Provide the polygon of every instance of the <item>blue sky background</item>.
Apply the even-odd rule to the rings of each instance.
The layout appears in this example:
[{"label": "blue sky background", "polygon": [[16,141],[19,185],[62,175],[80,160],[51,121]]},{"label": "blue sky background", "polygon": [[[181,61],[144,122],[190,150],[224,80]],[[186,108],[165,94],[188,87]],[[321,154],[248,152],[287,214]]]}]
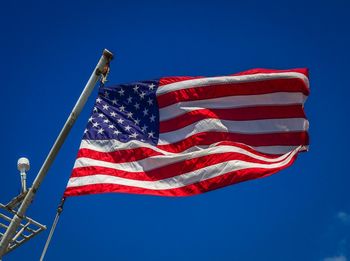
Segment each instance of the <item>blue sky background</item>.
[{"label": "blue sky background", "polygon": [[[5,203],[19,192],[20,186],[16,165],[18,157],[27,156],[31,161],[31,170],[28,175],[30,185],[63,125],[104,48],[110,49],[117,57],[112,63],[110,84],[178,75],[225,75],[257,67],[281,69],[304,67],[310,68],[311,94],[306,104],[306,110],[310,123],[311,151],[302,154],[290,168],[268,178],[242,183],[198,196],[182,198],[168,198],[119,194],[98,195],[69,198],[45,260],[282,260],[350,261],[350,176],[348,171],[349,67],[350,52],[349,1],[217,1],[6,1],[1,3],[0,18],[1,91],[0,98],[1,124],[1,163],[0,202]],[[56,211],[56,207],[65,188],[94,99],[91,97],[49,172],[27,214],[50,227]],[[44,232],[7,256],[3,260],[38,260],[48,232]]]}]

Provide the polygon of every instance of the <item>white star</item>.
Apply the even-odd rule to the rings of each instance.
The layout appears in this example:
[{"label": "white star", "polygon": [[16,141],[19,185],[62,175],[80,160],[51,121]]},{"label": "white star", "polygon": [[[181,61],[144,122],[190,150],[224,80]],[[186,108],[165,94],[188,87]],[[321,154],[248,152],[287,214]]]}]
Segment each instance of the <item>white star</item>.
[{"label": "white star", "polygon": [[151,137],[154,138],[154,131],[153,133],[152,131],[148,133],[148,137],[151,138]]},{"label": "white star", "polygon": [[144,132],[146,131],[148,127],[145,125],[140,129]]},{"label": "white star", "polygon": [[131,103],[132,101],[132,97],[130,95],[127,100],[128,103]]},{"label": "white star", "polygon": [[122,89],[117,92],[121,95],[119,96],[123,96],[125,91]]},{"label": "white star", "polygon": [[153,83],[149,85],[149,89],[152,90],[154,89],[155,85]]},{"label": "white star", "polygon": [[131,128],[128,124],[125,128],[126,131],[130,131]]},{"label": "white star", "polygon": [[113,130],[113,134],[117,135],[121,133],[119,130],[115,130],[114,132]]},{"label": "white star", "polygon": [[139,95],[141,99],[144,99],[144,97],[146,94],[146,93],[142,91]]},{"label": "white star", "polygon": [[148,101],[147,101],[150,106],[153,105],[153,102],[151,98],[149,98]]},{"label": "white star", "polygon": [[113,99],[115,100],[112,100],[112,102],[115,106],[117,103],[117,99]]},{"label": "white star", "polygon": [[118,123],[121,124],[125,121],[124,120],[120,118],[120,119],[117,120]]},{"label": "white star", "polygon": [[139,125],[140,121],[139,119],[135,119],[134,121],[136,125]]},{"label": "white star", "polygon": [[128,112],[127,115],[128,118],[132,118],[133,114],[132,112]]},{"label": "white star", "polygon": [[136,132],[130,135],[128,136],[131,138],[137,138],[138,134]]},{"label": "white star", "polygon": [[136,110],[140,108],[140,104],[139,103],[135,103],[134,107],[135,107]]},{"label": "white star", "polygon": [[97,103],[100,103],[102,100],[98,97],[96,100]]},{"label": "white star", "polygon": [[108,110],[109,107],[106,103],[104,106],[103,104],[103,109],[106,110]]},{"label": "white star", "polygon": [[113,118],[114,116],[115,118],[116,114],[115,112],[111,112],[110,114]]},{"label": "white star", "polygon": [[125,110],[125,106],[123,105],[119,107],[119,110],[122,112],[126,111]]},{"label": "white star", "polygon": [[100,128],[98,131],[98,134],[102,134],[104,130],[105,129]]},{"label": "white star", "polygon": [[99,111],[98,110],[97,107],[94,107],[93,110],[95,112]]},{"label": "white star", "polygon": [[138,92],[139,86],[137,85],[135,85],[134,89],[133,87],[134,92]]},{"label": "white star", "polygon": [[153,122],[155,121],[155,116],[152,114],[150,118],[150,121]]},{"label": "white star", "polygon": [[148,109],[146,107],[143,112],[144,116],[148,115]]},{"label": "white star", "polygon": [[110,120],[106,119],[102,121],[105,123],[109,123],[109,121]]},{"label": "white star", "polygon": [[111,124],[107,127],[111,129],[115,128],[116,127],[112,124]]},{"label": "white star", "polygon": [[98,115],[101,119],[102,117],[103,119],[104,115],[103,113],[99,113]]},{"label": "white star", "polygon": [[93,116],[92,118],[91,116],[88,121],[91,122],[94,120]]},{"label": "white star", "polygon": [[106,91],[105,91],[104,95],[107,99],[109,97],[109,93]]},{"label": "white star", "polygon": [[97,126],[98,128],[99,123],[95,122],[95,124],[94,122],[92,126],[96,128]]}]

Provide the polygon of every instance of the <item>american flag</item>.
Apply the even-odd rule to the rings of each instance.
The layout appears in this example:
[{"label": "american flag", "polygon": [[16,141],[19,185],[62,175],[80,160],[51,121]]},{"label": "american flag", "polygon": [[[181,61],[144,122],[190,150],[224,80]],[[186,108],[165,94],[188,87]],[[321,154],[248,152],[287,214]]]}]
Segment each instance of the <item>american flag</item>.
[{"label": "american flag", "polygon": [[197,194],[247,180],[268,176],[292,164],[300,151],[308,150],[308,123],[303,108],[309,92],[308,69],[277,70],[255,69],[234,75],[214,77],[166,77],[159,80],[144,81],[108,87],[101,86],[91,116],[88,121],[73,170],[64,195],[69,196],[113,192],[160,195],[165,196],[184,196]]}]

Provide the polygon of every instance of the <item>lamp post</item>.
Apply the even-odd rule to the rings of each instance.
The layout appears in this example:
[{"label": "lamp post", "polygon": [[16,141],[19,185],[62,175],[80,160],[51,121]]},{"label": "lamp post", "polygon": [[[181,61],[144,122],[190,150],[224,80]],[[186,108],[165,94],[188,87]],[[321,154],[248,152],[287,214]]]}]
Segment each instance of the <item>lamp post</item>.
[{"label": "lamp post", "polygon": [[23,157],[19,159],[17,163],[17,167],[20,172],[21,180],[21,192],[23,193],[27,192],[26,179],[26,171],[29,171],[30,167],[30,163],[28,159],[24,157]]},{"label": "lamp post", "polygon": [[[2,240],[12,221],[15,216],[17,215],[19,206],[21,205],[28,191],[26,184],[26,173],[30,168],[30,164],[27,158],[22,157],[18,160],[17,164],[17,168],[20,172],[21,182],[21,190],[20,194],[13,198],[10,202],[5,205],[0,203],[0,239]],[[4,253],[8,253],[29,240],[30,239],[46,229],[46,226],[24,215],[19,225],[16,229],[5,250]]]}]

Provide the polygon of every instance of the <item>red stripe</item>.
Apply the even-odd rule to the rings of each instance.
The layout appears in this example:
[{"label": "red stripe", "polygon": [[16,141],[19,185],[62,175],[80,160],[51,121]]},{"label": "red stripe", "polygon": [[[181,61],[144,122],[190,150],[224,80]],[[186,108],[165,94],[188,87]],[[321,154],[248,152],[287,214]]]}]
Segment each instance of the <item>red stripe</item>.
[{"label": "red stripe", "polygon": [[175,76],[173,77],[164,77],[159,80],[159,87],[161,87],[165,85],[174,83],[189,80],[201,78],[205,78],[201,76],[196,77],[180,76]]},{"label": "red stripe", "polygon": [[241,121],[267,119],[298,118],[306,118],[305,114],[301,105],[293,105],[289,106],[262,106],[241,108],[223,109],[204,109],[192,111],[171,119],[164,121],[160,122],[160,133],[163,133],[179,129],[198,121],[210,118],[214,119],[230,120]]},{"label": "red stripe", "polygon": [[230,96],[249,95],[255,95],[282,92],[300,92],[306,95],[309,95],[309,90],[302,79],[296,78],[290,79],[279,79],[269,80],[250,82],[236,83],[213,85],[183,89],[178,90],[163,94],[157,97],[159,109],[179,102],[188,101],[211,99]]},{"label": "red stripe", "polygon": [[[307,68],[298,68],[287,70],[280,70],[268,69],[260,68],[256,68],[254,69],[253,69],[234,74],[231,75],[233,76],[246,75],[250,75],[254,74],[263,73],[267,74],[268,73],[280,73],[291,72],[295,72],[303,74],[308,77],[309,73]],[[202,76],[195,77],[181,76],[176,76],[172,77],[164,77],[159,80],[159,87],[169,84],[182,81],[196,79],[201,78],[205,78]]]},{"label": "red stripe", "polygon": [[101,152],[90,149],[80,149],[78,152],[77,158],[85,157],[99,160],[108,162],[119,163],[135,161],[141,160],[148,157],[159,155],[163,155],[163,153],[154,150],[150,148],[141,147],[139,148],[130,149],[122,150],[118,150],[111,152]]},{"label": "red stripe", "polygon": [[244,75],[248,75],[262,73],[280,73],[291,72],[295,72],[303,74],[307,77],[309,77],[309,72],[307,68],[298,68],[287,70],[278,70],[270,69],[258,68],[254,68],[256,69],[252,69],[234,74],[231,75],[235,76]]},{"label": "red stripe", "polygon": [[[98,174],[102,174],[136,180],[149,181],[155,181],[173,177],[186,173],[204,168],[213,165],[232,160],[239,160],[247,162],[255,163],[259,163],[268,165],[277,163],[282,161],[286,158],[282,158],[281,160],[273,162],[268,162],[264,160],[260,160],[240,153],[234,152],[228,152],[224,153],[218,153],[185,160],[169,164],[168,165],[151,170],[143,172],[133,172],[118,170],[110,168],[97,166],[84,167],[74,168],[71,177],[78,177],[94,175]],[[274,157],[267,157],[268,158],[276,158]]]},{"label": "red stripe", "polygon": [[67,197],[70,196],[86,195],[88,194],[107,193],[113,192],[120,193],[143,194],[162,196],[187,196],[199,194],[237,183],[245,181],[269,176],[291,165],[295,160],[297,156],[295,155],[291,161],[286,165],[278,168],[272,169],[253,168],[235,171],[216,177],[180,188],[164,190],[153,190],[121,185],[109,184],[99,184],[76,187],[68,187],[63,195]]},{"label": "red stripe", "polygon": [[164,145],[158,145],[157,147],[163,150],[171,152],[180,152],[194,146],[209,145],[218,142],[225,141],[229,141],[243,143],[249,146],[292,146],[307,145],[309,144],[307,132],[292,132],[282,133],[260,134],[241,134],[237,133],[215,132],[204,132],[202,133],[198,133],[178,142],[170,144]]},{"label": "red stripe", "polygon": [[[120,163],[141,160],[148,157],[159,155],[163,155],[165,154],[150,148],[140,147],[139,148],[129,149],[122,149],[110,152],[102,152],[96,151],[92,149],[79,149],[77,158],[84,157],[103,161],[115,163]],[[280,156],[278,155],[268,155],[257,151],[250,147],[243,144],[229,141],[225,141],[214,144],[212,147],[225,146],[231,146],[240,148],[252,153],[256,155],[271,158],[275,158]]]}]

